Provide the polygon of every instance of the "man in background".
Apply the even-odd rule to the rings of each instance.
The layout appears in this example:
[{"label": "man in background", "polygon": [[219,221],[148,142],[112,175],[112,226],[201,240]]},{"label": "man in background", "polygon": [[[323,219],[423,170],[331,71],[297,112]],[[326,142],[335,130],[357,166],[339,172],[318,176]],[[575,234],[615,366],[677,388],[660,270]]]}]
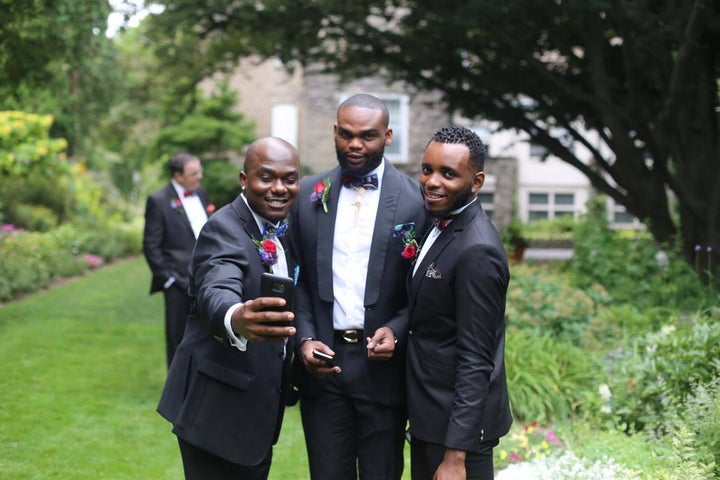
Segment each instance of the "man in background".
[{"label": "man in background", "polygon": [[169,367],[175,351],[183,336],[185,320],[190,308],[190,301],[187,294],[188,280],[188,268],[193,247],[201,229],[214,208],[209,202],[208,193],[199,185],[203,177],[201,162],[196,156],[186,152],[180,152],[171,156],[168,162],[168,167],[171,178],[169,184],[149,196],[146,203],[143,242],[143,252],[152,273],[151,294],[162,291],[164,295],[165,313],[166,360]]}]

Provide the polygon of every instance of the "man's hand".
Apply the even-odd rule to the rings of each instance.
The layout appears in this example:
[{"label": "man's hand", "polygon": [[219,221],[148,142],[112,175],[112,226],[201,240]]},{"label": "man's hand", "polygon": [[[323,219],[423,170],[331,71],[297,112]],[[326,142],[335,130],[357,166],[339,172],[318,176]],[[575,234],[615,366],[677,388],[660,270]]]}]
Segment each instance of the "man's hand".
[{"label": "man's hand", "polygon": [[384,326],[376,330],[374,336],[366,338],[367,344],[368,358],[372,360],[386,360],[392,358],[395,348],[396,340],[394,332],[388,327]]},{"label": "man's hand", "polygon": [[314,357],[312,352],[315,350],[334,357],[335,353],[326,345],[323,342],[315,340],[307,340],[300,346],[300,357],[306,369],[314,376],[318,378],[324,378],[336,375],[341,372],[341,368],[338,366],[330,366],[323,360]]},{"label": "man's hand", "polygon": [[277,322],[288,322],[294,320],[294,313],[287,311],[273,311],[265,310],[271,307],[281,307],[285,305],[285,300],[277,297],[260,297],[245,302],[234,311],[231,318],[231,325],[234,332],[252,342],[265,342],[282,340],[297,333],[295,327]]},{"label": "man's hand", "polygon": [[466,473],[465,461],[466,453],[465,451],[450,449],[446,449],[443,460],[436,471],[433,480],[466,480],[467,472]]}]

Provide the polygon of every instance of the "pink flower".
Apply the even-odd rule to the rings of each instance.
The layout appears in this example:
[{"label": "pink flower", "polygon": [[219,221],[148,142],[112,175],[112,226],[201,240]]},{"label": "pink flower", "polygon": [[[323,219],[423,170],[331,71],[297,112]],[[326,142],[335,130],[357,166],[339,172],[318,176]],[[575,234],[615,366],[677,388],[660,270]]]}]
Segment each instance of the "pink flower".
[{"label": "pink flower", "polygon": [[561,445],[560,441],[555,434],[553,430],[549,430],[545,435],[545,439],[549,442],[557,445]]},{"label": "pink flower", "polygon": [[214,204],[211,203],[206,206],[206,213],[209,215],[215,212],[216,208]]},{"label": "pink flower", "polygon": [[523,458],[514,452],[510,454],[509,461],[514,462],[522,462],[523,460]]}]

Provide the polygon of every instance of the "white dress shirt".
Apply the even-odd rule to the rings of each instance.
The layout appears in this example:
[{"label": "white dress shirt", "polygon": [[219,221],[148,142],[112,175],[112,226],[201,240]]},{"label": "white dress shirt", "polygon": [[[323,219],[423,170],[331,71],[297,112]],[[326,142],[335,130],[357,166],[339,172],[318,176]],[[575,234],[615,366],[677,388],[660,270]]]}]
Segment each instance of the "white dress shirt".
[{"label": "white dress shirt", "polygon": [[[425,256],[442,232],[436,225],[432,228],[422,245],[413,269],[413,277],[417,271],[419,264],[421,263]],[[472,201],[462,207],[451,212],[449,215],[457,215],[466,209],[470,205],[477,200],[476,196]],[[446,228],[451,224],[453,220],[446,220]]]},{"label": "white dress shirt", "polygon": [[[224,322],[229,341],[235,347],[241,351],[246,351],[247,345],[247,339],[242,336],[236,335],[232,328],[231,321],[232,315],[236,309],[240,308],[244,304],[241,302],[231,306],[226,313],[224,317]],[[268,238],[274,242],[277,248],[277,263],[271,266],[271,272],[274,274],[288,277],[288,265],[283,246],[277,237]],[[261,233],[263,232],[265,223],[274,224],[257,214],[248,206]],[[247,200],[243,193],[241,196],[247,205]],[[280,221],[275,226],[279,226]]]},{"label": "white dress shirt", "polygon": [[184,193],[185,189],[173,179],[170,180],[182,204],[183,209],[189,221],[196,240],[199,235],[200,231],[207,220],[207,214],[198,195],[195,194],[185,197]]},{"label": "white dress shirt", "polygon": [[335,330],[356,329],[363,329],[365,312],[364,298],[371,245],[379,202],[385,163],[384,159],[379,166],[368,174],[378,174],[378,189],[361,189],[349,188],[339,185],[340,190],[336,217],[332,256],[333,290],[334,294],[333,317],[333,326]]}]

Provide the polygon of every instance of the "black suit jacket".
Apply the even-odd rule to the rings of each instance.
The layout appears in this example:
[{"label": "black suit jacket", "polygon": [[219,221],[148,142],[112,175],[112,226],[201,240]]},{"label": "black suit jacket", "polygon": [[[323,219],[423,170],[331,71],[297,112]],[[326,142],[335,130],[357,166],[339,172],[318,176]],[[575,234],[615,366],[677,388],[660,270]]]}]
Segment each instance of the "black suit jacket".
[{"label": "black suit jacket", "polygon": [[[143,251],[152,273],[151,293],[163,290],[163,286],[169,278],[175,277],[178,286],[183,289],[187,289],[188,281],[188,267],[195,242],[195,238],[188,218],[183,209],[176,204],[181,200],[170,182],[169,184],[149,196],[146,203],[143,242]],[[208,194],[201,186],[196,192],[207,211],[208,205]]]},{"label": "black suit jacket", "polygon": [[[285,395],[289,390],[289,366],[293,345],[289,344],[283,359],[283,341],[264,343],[248,342],[246,352],[241,352],[229,344],[224,324],[224,316],[231,305],[259,297],[261,275],[266,269],[251,238],[261,239],[261,234],[246,202],[239,195],[232,203],[222,208],[209,219],[198,238],[191,262],[190,293],[195,299],[193,312],[189,315],[183,339],[175,354],[158,407],[159,413],[173,424],[173,432],[188,442],[229,461],[242,465],[255,465],[263,459],[278,437],[284,409]],[[294,267],[291,255],[286,255],[290,273]]]},{"label": "black suit jacket", "polygon": [[[393,357],[387,361],[367,361],[369,377],[376,401],[390,405],[404,405],[404,353],[407,330],[407,298],[405,280],[411,262],[400,255],[404,247],[401,239],[392,237],[394,226],[415,221],[418,238],[423,234],[426,218],[418,183],[396,169],[393,165],[386,161],[371,248],[364,300],[365,310],[364,326],[365,336],[371,336],[379,328],[386,325],[393,330],[398,340]],[[313,337],[333,348],[333,290],[332,267],[333,240],[339,193],[341,188],[340,167],[302,180],[300,193],[289,219],[294,252],[300,264],[296,313],[297,338]],[[320,203],[313,205],[309,199],[315,184],[330,177],[330,197],[328,203],[328,213],[324,212]],[[317,394],[321,388],[321,382],[311,375],[303,368],[298,368],[298,382],[302,394]]]},{"label": "black suit jacket", "polygon": [[425,256],[409,283],[409,305],[410,333],[408,337],[408,402],[411,435],[415,438],[465,451],[477,451],[480,442],[496,439],[507,433],[512,422],[509,405],[504,362],[505,328],[504,315],[509,273],[505,251],[497,232],[477,201],[467,207],[440,235]]}]

